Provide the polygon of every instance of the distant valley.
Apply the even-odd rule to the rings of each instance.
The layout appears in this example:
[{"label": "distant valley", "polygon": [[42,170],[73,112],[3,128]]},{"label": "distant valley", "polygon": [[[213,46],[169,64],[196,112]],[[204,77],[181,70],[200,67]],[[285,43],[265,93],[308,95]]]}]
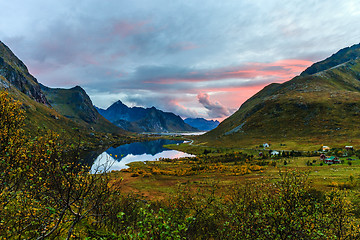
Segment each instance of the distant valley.
[{"label": "distant valley", "polygon": [[186,123],[193,127],[194,127],[202,131],[209,131],[216,128],[220,123],[218,120],[207,120],[203,118],[187,118],[183,121]]}]

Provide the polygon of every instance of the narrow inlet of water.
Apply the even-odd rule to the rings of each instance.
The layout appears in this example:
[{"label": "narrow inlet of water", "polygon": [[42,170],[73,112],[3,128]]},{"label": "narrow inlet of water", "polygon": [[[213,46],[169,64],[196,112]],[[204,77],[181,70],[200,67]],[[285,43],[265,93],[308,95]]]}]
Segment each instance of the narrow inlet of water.
[{"label": "narrow inlet of water", "polygon": [[137,161],[155,161],[161,158],[171,158],[194,157],[194,155],[188,154],[180,151],[172,150],[163,147],[163,145],[172,144],[178,144],[184,141],[169,140],[163,139],[151,141],[145,142],[136,142],[128,144],[122,145],[116,148],[111,147],[99,155],[94,162],[92,166],[91,171],[93,173],[100,171],[106,171],[119,170],[124,169],[129,167],[126,164]]}]

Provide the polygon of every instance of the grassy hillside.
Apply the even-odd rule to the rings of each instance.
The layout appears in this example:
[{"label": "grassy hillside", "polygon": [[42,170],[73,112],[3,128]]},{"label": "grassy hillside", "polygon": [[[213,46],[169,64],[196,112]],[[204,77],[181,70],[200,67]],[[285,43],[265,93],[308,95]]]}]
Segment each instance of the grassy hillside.
[{"label": "grassy hillside", "polygon": [[305,76],[306,75],[311,75],[338,65],[355,59],[360,56],[360,44],[358,44],[339,50],[339,51],[328,58],[322,61],[316,63],[311,66],[304,71],[301,75]]},{"label": "grassy hillside", "polygon": [[220,124],[217,128],[201,137],[197,140],[211,144],[220,145],[253,147],[264,142],[282,143],[291,148],[307,149],[312,146],[314,151],[320,144],[341,146],[345,144],[360,146],[360,125],[358,121],[360,114],[360,83],[359,79],[360,73],[360,59],[355,59],[312,75],[299,76],[282,84],[272,84],[266,87],[244,103],[237,112]]},{"label": "grassy hillside", "polygon": [[23,62],[15,56],[9,48],[4,44],[0,40],[0,88],[8,88],[12,85],[14,87],[34,100],[49,106],[49,104],[46,98],[40,89],[40,87],[36,79],[29,73],[27,68]]},{"label": "grassy hillside", "polygon": [[45,94],[50,103],[54,109],[65,117],[75,122],[88,129],[96,131],[123,134],[127,132],[114,125],[98,113],[94,107],[90,99],[86,93],[81,87],[77,86],[73,88],[69,89],[55,89],[46,87],[41,84],[41,89]]},{"label": "grassy hillside", "polygon": [[60,134],[61,138],[66,139],[70,142],[84,141],[90,143],[101,143],[108,144],[112,141],[124,141],[128,138],[121,134],[112,134],[101,131],[96,131],[96,129],[86,125],[77,123],[69,118],[65,117],[53,108],[51,108],[41,103],[39,103],[33,100],[28,96],[22,93],[15,88],[12,88],[7,90],[13,98],[21,102],[26,115],[25,122],[25,129],[30,135],[35,136],[42,133],[46,130],[51,130]]}]

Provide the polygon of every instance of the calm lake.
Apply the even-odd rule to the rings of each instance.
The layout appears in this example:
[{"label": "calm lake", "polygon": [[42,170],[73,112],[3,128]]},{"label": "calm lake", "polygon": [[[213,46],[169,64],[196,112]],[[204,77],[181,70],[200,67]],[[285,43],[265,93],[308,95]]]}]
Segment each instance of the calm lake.
[{"label": "calm lake", "polygon": [[144,142],[136,142],[128,144],[122,145],[116,148],[111,147],[97,157],[92,166],[91,172],[100,171],[107,170],[105,171],[119,170],[127,168],[126,164],[136,161],[154,161],[160,158],[172,158],[170,159],[185,157],[191,157],[195,156],[183,152],[167,149],[162,146],[168,144],[173,144],[182,143],[182,141],[160,139],[152,141]]}]

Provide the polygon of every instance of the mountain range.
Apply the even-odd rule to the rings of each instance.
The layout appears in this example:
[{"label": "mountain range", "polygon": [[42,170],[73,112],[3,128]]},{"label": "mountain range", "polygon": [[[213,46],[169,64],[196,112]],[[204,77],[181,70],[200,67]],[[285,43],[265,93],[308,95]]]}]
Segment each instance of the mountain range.
[{"label": "mountain range", "polygon": [[129,108],[119,101],[111,106],[106,110],[96,109],[84,89],[78,86],[69,89],[53,88],[48,87],[38,82],[36,78],[30,74],[25,64],[19,59],[15,55],[5,44],[0,41],[0,89],[6,89],[14,99],[18,100],[22,103],[27,115],[26,122],[28,131],[35,132],[39,128],[45,128],[60,132],[70,138],[75,135],[92,136],[94,132],[99,132],[126,135],[130,132],[193,132],[199,130],[188,125],[178,116],[172,113],[164,112],[153,107],[148,109],[137,107]]},{"label": "mountain range", "polygon": [[191,126],[203,131],[209,131],[217,127],[220,123],[219,121],[215,120],[207,120],[203,118],[187,118],[183,121],[186,123]]},{"label": "mountain range", "polygon": [[360,146],[360,48],[359,44],[341,50],[324,60],[314,64],[308,68],[304,72],[290,80],[281,84],[273,83],[267,86],[242,104],[238,111],[224,121],[215,129],[202,136],[197,140],[214,144],[225,144],[229,146],[249,146],[254,147],[264,142],[272,142],[283,143],[300,148],[302,144],[318,146],[322,144],[341,145],[345,143]]},{"label": "mountain range", "polygon": [[187,124],[183,121],[181,117],[169,112],[164,112],[153,107],[149,108],[135,107],[129,107],[124,104],[119,100],[111,105],[105,110],[97,107],[98,112],[107,119],[116,125],[128,131],[135,132],[195,132],[199,130]]}]

